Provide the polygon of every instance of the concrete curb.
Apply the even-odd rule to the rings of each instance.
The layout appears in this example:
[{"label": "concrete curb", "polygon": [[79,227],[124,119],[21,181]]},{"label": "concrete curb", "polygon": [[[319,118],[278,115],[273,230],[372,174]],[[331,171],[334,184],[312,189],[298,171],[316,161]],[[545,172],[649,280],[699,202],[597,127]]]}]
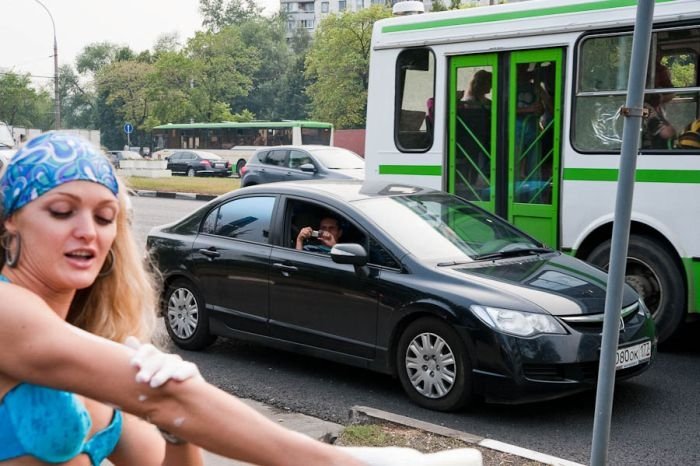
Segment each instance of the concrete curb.
[{"label": "concrete curb", "polygon": [[142,197],[153,197],[177,199],[205,201],[209,201],[217,197],[216,195],[212,195],[192,193],[168,192],[157,191],[141,190],[133,190],[130,194]]},{"label": "concrete curb", "polygon": [[553,466],[585,466],[578,463],[498,441],[414,419],[369,407],[359,406],[353,406],[350,411],[350,423],[383,421],[429,432],[434,434],[457,439],[467,443],[536,461]]}]

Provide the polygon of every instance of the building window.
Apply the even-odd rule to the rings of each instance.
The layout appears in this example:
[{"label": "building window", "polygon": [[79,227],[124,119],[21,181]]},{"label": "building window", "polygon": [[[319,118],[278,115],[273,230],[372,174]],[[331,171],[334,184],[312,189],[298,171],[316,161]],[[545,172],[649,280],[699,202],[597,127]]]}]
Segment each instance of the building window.
[{"label": "building window", "polygon": [[338,5],[339,12],[340,11],[345,11],[346,9],[346,0],[339,0]]},{"label": "building window", "polygon": [[356,9],[359,10],[363,8],[364,8],[364,0],[357,0],[356,3]]},{"label": "building window", "polygon": [[311,29],[315,28],[314,27],[314,21],[315,20],[311,19],[300,20],[300,24],[302,28]]},{"label": "building window", "polygon": [[321,6],[322,10],[321,9],[322,13],[328,13],[329,11],[329,3],[327,2],[322,2]]}]

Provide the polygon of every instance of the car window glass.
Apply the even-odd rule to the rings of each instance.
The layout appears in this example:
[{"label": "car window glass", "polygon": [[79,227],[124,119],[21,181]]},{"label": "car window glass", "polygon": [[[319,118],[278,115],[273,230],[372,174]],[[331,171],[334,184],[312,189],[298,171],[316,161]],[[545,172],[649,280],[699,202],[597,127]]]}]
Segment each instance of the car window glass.
[{"label": "car window glass", "polygon": [[387,250],[377,241],[373,238],[370,238],[369,245],[369,264],[396,269],[400,268],[399,264]]},{"label": "car window glass", "polygon": [[265,164],[276,166],[285,166],[285,163],[287,152],[286,150],[271,150],[267,155],[264,161]]},{"label": "car window glass", "polygon": [[275,197],[246,197],[248,198],[237,199],[224,204],[210,213],[203,223],[202,232],[238,239],[263,243],[268,243],[270,221],[275,201]]},{"label": "car window glass", "polygon": [[295,169],[299,169],[302,165],[312,163],[312,160],[308,154],[302,151],[296,150],[291,150],[289,154],[289,160],[288,164],[289,168]]}]

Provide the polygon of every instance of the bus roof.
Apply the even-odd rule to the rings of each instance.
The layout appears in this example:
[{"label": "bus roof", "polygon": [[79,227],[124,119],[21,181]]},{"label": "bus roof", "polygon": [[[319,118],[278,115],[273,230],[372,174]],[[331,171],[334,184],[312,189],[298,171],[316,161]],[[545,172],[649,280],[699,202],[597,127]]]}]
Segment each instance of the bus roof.
[{"label": "bus roof", "polygon": [[254,120],[246,122],[222,122],[200,123],[178,123],[176,124],[170,123],[163,125],[156,126],[152,129],[161,129],[165,130],[172,129],[205,129],[228,128],[283,128],[296,127],[319,128],[331,128],[334,126],[330,123],[306,120],[288,120],[272,121]]},{"label": "bus roof", "polygon": [[[617,27],[632,26],[635,20],[637,0],[532,0],[530,1],[389,18],[378,21],[374,24],[373,49],[379,49],[494,39],[577,31],[584,31],[593,27]],[[700,16],[700,0],[656,0],[655,21],[675,20]]]}]

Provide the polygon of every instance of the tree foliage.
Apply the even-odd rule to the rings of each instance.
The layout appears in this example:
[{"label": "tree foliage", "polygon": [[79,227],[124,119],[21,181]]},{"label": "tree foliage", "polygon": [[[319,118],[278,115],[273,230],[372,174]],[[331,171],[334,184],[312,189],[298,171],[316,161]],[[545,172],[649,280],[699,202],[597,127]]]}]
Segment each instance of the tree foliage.
[{"label": "tree foliage", "polygon": [[231,25],[243,23],[247,21],[260,18],[263,8],[258,6],[255,0],[200,0],[200,5],[199,9],[203,19],[202,25],[208,30],[213,31],[217,31]]},{"label": "tree foliage", "polygon": [[332,122],[339,128],[364,127],[366,116],[366,104],[369,73],[369,58],[372,27],[377,20],[391,16],[391,10],[384,6],[377,5],[357,11],[330,15],[321,22],[318,28],[315,39],[306,60],[306,76],[313,81],[306,90],[311,102],[311,116],[315,119]]},{"label": "tree foliage", "polygon": [[9,72],[0,74],[0,121],[4,121],[12,126],[35,127],[45,130],[50,128],[54,122],[54,106],[52,97],[45,89],[38,91],[31,87],[31,81],[29,75],[22,75]]}]

